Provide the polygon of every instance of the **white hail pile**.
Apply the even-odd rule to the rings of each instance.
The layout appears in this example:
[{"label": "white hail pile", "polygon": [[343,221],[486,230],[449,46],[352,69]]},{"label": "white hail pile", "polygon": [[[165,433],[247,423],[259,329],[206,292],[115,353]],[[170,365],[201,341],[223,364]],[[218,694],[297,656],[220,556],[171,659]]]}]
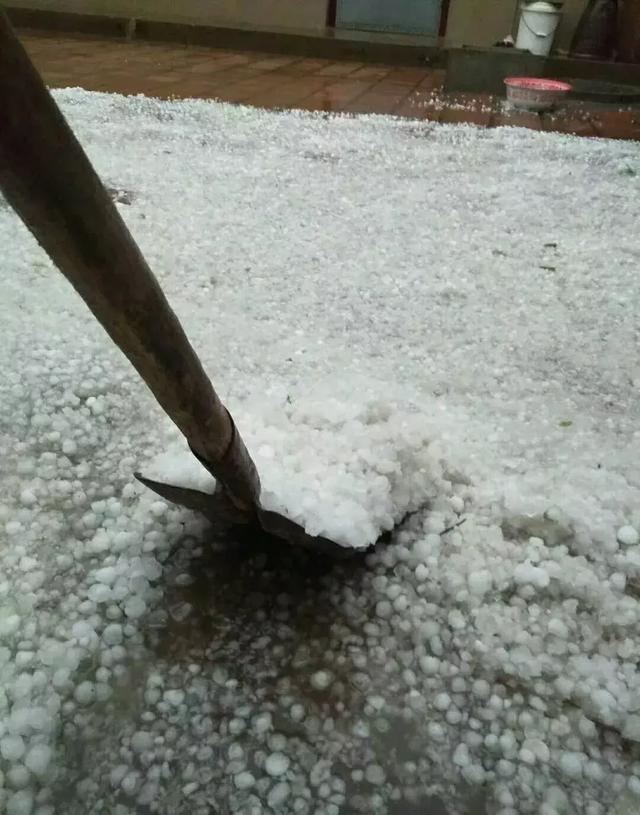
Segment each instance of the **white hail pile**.
[{"label": "white hail pile", "polygon": [[[302,525],[310,535],[324,535],[345,548],[366,549],[407,516],[438,496],[442,482],[442,465],[426,434],[427,417],[396,410],[387,402],[341,402],[329,395],[316,394],[315,399],[303,398],[294,402],[264,398],[236,417],[241,433],[256,464],[261,480],[261,502],[264,508],[281,513]],[[213,494],[215,481],[193,456],[175,431],[176,440],[148,466],[145,473],[161,481]]]},{"label": "white hail pile", "polygon": [[640,171],[635,146],[507,130],[490,132],[373,118],[347,119],[269,113],[202,102],[166,103],[69,91],[57,96],[107,184],[127,192],[119,206],[261,463],[268,500],[349,544],[362,544],[411,509],[419,510],[361,562],[323,574],[264,552],[209,555],[205,524],[137,487],[131,473],[153,469],[169,450],[167,480],[179,472],[174,435],[132,371],[6,206],[0,203],[0,239],[3,251],[0,405],[0,810],[12,815],[175,813],[307,814],[422,812],[437,795],[452,813],[498,812],[603,815],[615,804],[633,809],[640,790],[640,544],[640,512],[636,222]]}]

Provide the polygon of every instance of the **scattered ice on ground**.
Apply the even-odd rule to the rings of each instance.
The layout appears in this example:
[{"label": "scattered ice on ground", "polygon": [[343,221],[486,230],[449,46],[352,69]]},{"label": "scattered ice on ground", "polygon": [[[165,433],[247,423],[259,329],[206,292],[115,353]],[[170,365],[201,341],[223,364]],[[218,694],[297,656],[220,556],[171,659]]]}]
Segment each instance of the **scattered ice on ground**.
[{"label": "scattered ice on ground", "polygon": [[622,544],[629,546],[637,544],[640,540],[640,536],[637,530],[633,526],[627,525],[620,528],[617,533],[617,540]]},{"label": "scattered ice on ground", "polygon": [[322,670],[315,673],[311,676],[311,684],[315,690],[326,690],[330,685],[333,678],[330,672]]},{"label": "scattered ice on ground", "polygon": [[239,790],[243,790],[247,789],[251,787],[255,784],[255,778],[251,773],[247,771],[239,772],[235,777],[235,782],[236,786]]},{"label": "scattered ice on ground", "polygon": [[363,545],[415,507],[404,526],[355,566],[321,574],[286,562],[275,567],[271,553],[224,553],[209,567],[203,521],[148,494],[131,477],[166,452],[173,463],[176,438],[138,379],[5,205],[0,205],[0,241],[3,247],[0,407],[0,810],[12,815],[98,812],[209,815],[213,808],[240,813],[331,815],[425,808],[428,796],[441,795],[453,813],[466,811],[468,789],[487,792],[489,812],[602,815],[636,795],[640,777],[640,678],[638,670],[640,547],[638,352],[634,314],[640,290],[637,270],[638,179],[619,168],[635,161],[634,146],[509,130],[489,132],[384,119],[282,115],[202,102],[168,103],[67,91],[57,94],[101,174],[136,195],[122,211],[259,460],[267,500],[351,545]]},{"label": "scattered ice on ground", "polygon": [[281,753],[274,753],[267,757],[265,764],[265,769],[268,774],[273,777],[277,777],[286,773],[288,768],[289,768],[290,762],[287,756]]}]

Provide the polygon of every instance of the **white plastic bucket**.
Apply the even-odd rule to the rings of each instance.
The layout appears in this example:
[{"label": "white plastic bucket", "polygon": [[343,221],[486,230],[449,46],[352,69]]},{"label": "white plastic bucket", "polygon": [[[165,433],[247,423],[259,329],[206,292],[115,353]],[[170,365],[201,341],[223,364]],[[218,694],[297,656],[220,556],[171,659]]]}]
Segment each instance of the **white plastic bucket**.
[{"label": "white plastic bucket", "polygon": [[524,2],[521,7],[521,13],[516,44],[516,48],[529,51],[534,54],[541,56],[548,56],[562,15],[561,7],[557,4],[540,0],[534,0],[534,2]]}]

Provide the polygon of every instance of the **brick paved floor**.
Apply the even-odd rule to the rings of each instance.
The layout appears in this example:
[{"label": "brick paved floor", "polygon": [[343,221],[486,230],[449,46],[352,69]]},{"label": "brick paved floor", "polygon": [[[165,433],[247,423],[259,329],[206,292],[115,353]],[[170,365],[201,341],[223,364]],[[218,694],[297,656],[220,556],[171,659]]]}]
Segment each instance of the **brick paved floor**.
[{"label": "brick paved floor", "polygon": [[82,36],[21,32],[21,38],[48,85],[52,87],[78,86],[91,90],[157,96],[163,98],[211,98],[269,108],[290,108],[351,113],[380,113],[452,123],[470,123],[483,127],[514,125],[586,136],[640,139],[640,111],[619,111],[579,105],[545,116],[504,110],[502,100],[488,95],[447,95],[441,90],[445,72],[437,70],[328,60],[137,41],[131,42]]}]

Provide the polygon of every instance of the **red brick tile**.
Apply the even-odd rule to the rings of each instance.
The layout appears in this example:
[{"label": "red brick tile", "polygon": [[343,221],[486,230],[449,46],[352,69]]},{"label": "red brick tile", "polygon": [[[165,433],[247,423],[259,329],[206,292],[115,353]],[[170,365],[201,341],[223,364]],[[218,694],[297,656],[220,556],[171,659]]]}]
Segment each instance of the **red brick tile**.
[{"label": "red brick tile", "polygon": [[421,112],[430,106],[428,100],[430,97],[424,94],[417,94],[413,92],[403,98],[398,106],[395,108],[394,113],[399,116],[410,118],[422,118]]},{"label": "red brick tile", "polygon": [[603,110],[591,115],[591,121],[598,136],[606,138],[636,140],[640,139],[640,113],[629,111],[609,111]]},{"label": "red brick tile", "polygon": [[297,107],[305,102],[314,92],[318,91],[327,84],[326,77],[314,76],[304,76],[296,78],[291,78],[286,81],[281,81],[255,93],[245,99],[248,103],[267,108],[274,108]]},{"label": "red brick tile", "polygon": [[215,89],[217,97],[225,101],[234,102],[242,102],[251,99],[255,97],[259,98],[263,97],[270,92],[273,88],[278,86],[278,79],[273,77],[269,73],[265,74],[260,74],[237,81],[226,84],[218,82],[210,85],[211,90]]},{"label": "red brick tile", "polygon": [[541,118],[538,114],[529,112],[510,110],[502,110],[494,113],[491,122],[491,127],[501,127],[505,126],[520,127],[536,130],[542,130],[543,126]]},{"label": "red brick tile", "polygon": [[565,112],[559,112],[552,114],[545,114],[541,118],[542,129],[548,132],[552,132],[570,135],[592,137],[597,135],[596,129],[590,120],[588,116]]},{"label": "red brick tile", "polygon": [[299,105],[300,109],[311,110],[334,111],[342,111],[351,102],[367,91],[371,86],[369,82],[354,80],[344,79],[337,82],[331,83],[314,92]]},{"label": "red brick tile", "polygon": [[481,127],[486,127],[490,126],[492,115],[492,111],[486,111],[469,109],[449,108],[445,107],[442,111],[439,121],[443,123],[452,124],[469,124]]},{"label": "red brick tile", "polygon": [[430,73],[429,69],[399,67],[391,70],[385,79],[387,82],[397,84],[408,86],[412,88],[425,80]]},{"label": "red brick tile", "polygon": [[362,63],[340,62],[332,62],[327,66],[317,71],[317,75],[334,76],[346,76],[354,72],[362,67]]},{"label": "red brick tile", "polygon": [[269,56],[255,61],[250,64],[253,69],[264,71],[272,71],[288,67],[297,62],[300,61],[298,57],[276,56]]},{"label": "red brick tile", "polygon": [[389,114],[395,111],[407,95],[406,91],[400,89],[394,93],[379,91],[377,87],[362,94],[352,101],[345,104],[343,109],[347,112],[356,113],[370,113]]},{"label": "red brick tile", "polygon": [[271,72],[274,74],[291,77],[302,77],[318,71],[330,64],[328,60],[299,59],[299,58],[290,63],[275,69]]},{"label": "red brick tile", "polygon": [[319,58],[305,58],[296,63],[295,67],[297,71],[316,72],[332,64],[331,60]]},{"label": "red brick tile", "polygon": [[397,115],[416,118],[421,118],[420,111],[427,107],[433,107],[436,92],[435,88],[440,84],[441,80],[439,76],[435,72],[431,72],[428,76],[417,85],[402,101],[395,111]]},{"label": "red brick tile", "polygon": [[224,49],[139,41],[129,42],[80,35],[32,34],[20,36],[46,82],[55,87],[80,86],[88,89],[159,96],[193,96],[243,102],[269,107],[297,107],[314,110],[391,113],[416,119],[452,122],[470,122],[483,126],[519,126],[587,136],[596,135],[617,138],[640,138],[640,113],[572,107],[566,113],[542,118],[535,114],[499,111],[490,113],[497,100],[484,94],[449,96],[442,92],[444,70],[335,61],[258,52],[242,53]]},{"label": "red brick tile", "polygon": [[402,98],[410,94],[415,89],[415,84],[394,83],[385,79],[376,83],[372,89],[378,95],[398,96]]},{"label": "red brick tile", "polygon": [[[415,112],[410,115],[406,117],[423,121],[439,122],[441,120],[442,112],[442,108],[428,104],[416,108]],[[396,110],[396,115],[404,115],[397,112]]]},{"label": "red brick tile", "polygon": [[445,75],[445,70],[431,69],[426,74],[425,78],[417,85],[416,90],[423,91],[440,91],[444,85]]},{"label": "red brick tile", "polygon": [[410,101],[411,89],[401,85],[391,86],[377,84],[355,99],[345,105],[345,111],[355,113],[373,113],[406,116],[414,116],[415,112]]},{"label": "red brick tile", "polygon": [[176,74],[172,72],[165,72],[167,73],[155,74],[151,74],[147,77],[151,82],[156,83],[161,85],[178,81],[180,80],[180,77]]},{"label": "red brick tile", "polygon": [[196,75],[210,75],[225,70],[231,69],[234,66],[221,59],[201,59],[196,62],[188,62],[184,67],[184,73]]},{"label": "red brick tile", "polygon": [[378,81],[388,76],[393,71],[389,66],[369,65],[361,68],[350,74],[350,77],[354,79],[359,79],[373,81]]},{"label": "red brick tile", "polygon": [[[208,75],[204,74],[194,75],[190,75],[194,78],[205,80],[209,82],[212,88],[226,88],[235,83],[246,80],[254,80],[259,77],[271,77],[270,72],[259,72],[253,71],[245,66],[239,67],[231,68]],[[180,71],[179,74],[186,80],[187,76]],[[272,81],[277,83],[277,78]]]}]

